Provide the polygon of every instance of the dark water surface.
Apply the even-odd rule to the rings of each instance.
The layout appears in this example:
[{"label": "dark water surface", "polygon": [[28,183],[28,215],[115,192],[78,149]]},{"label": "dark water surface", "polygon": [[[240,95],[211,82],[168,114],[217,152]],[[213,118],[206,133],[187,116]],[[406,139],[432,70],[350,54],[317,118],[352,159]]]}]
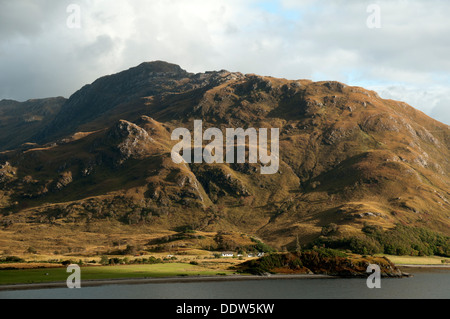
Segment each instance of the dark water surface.
[{"label": "dark water surface", "polygon": [[73,298],[88,299],[133,299],[138,298],[161,299],[310,299],[332,299],[337,298],[342,299],[369,299],[373,298],[394,299],[404,298],[409,299],[444,299],[450,298],[450,269],[435,269],[419,270],[409,270],[415,277],[398,279],[381,279],[381,289],[371,289],[367,288],[365,279],[283,279],[247,281],[209,282],[138,284],[134,285],[108,285],[97,287],[86,287],[79,289],[71,289],[65,288],[13,291],[0,291],[0,299],[20,298],[27,299],[38,299],[42,298],[59,299]]}]

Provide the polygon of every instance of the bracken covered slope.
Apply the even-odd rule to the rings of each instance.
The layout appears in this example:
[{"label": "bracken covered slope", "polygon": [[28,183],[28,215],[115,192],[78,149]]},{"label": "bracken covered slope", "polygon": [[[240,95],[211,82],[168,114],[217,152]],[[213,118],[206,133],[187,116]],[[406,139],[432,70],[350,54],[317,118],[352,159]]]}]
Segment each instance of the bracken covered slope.
[{"label": "bracken covered slope", "polygon": [[[303,244],[312,241],[330,224],[337,225],[336,235],[342,237],[359,234],[364,225],[376,225],[388,230],[398,224],[419,226],[450,235],[450,150],[450,127],[434,120],[405,103],[380,98],[375,92],[330,81],[289,80],[223,71],[191,74],[172,64],[158,61],[142,64],[129,70],[99,79],[75,93],[58,108],[58,112],[42,127],[36,127],[33,134],[18,139],[37,144],[0,153],[0,206],[4,231],[18,225],[25,227],[47,223],[56,228],[68,223],[80,224],[113,220],[136,227],[145,226],[157,230],[169,230],[182,226],[204,231],[226,230],[256,235],[277,248],[293,245],[297,237]],[[225,132],[225,128],[280,128],[280,169],[275,175],[261,175],[259,164],[175,164],[171,159],[171,132],[178,127],[193,129],[193,120],[203,120],[203,128],[216,127]]]}]

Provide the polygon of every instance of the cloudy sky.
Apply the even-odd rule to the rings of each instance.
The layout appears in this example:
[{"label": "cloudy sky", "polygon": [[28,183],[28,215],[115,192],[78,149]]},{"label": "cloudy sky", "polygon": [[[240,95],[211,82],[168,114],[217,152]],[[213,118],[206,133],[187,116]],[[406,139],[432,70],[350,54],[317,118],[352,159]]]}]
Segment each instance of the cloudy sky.
[{"label": "cloudy sky", "polygon": [[404,101],[445,123],[450,123],[450,1],[446,0],[289,0],[267,1],[245,0],[48,0],[0,0],[0,99],[23,100],[54,96],[69,96],[82,86],[101,76],[127,69],[144,61],[163,60],[174,63],[191,72],[224,69],[294,79],[335,80],[376,90],[383,97]]}]

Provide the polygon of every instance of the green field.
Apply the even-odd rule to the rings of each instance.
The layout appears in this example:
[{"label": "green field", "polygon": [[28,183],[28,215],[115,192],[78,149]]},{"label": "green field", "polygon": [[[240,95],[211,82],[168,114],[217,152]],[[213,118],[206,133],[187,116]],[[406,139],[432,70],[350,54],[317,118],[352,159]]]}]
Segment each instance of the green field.
[{"label": "green field", "polygon": [[[203,275],[232,274],[231,271],[222,270],[218,271],[194,265],[183,263],[166,263],[164,264],[138,265],[102,266],[89,266],[81,267],[81,280],[108,279],[131,278],[158,277],[193,276]],[[70,273],[66,273],[66,268],[60,268],[23,269],[15,270],[0,270],[0,285],[10,284],[29,283],[59,282],[66,281]]]},{"label": "green field", "polygon": [[[233,271],[221,269],[219,270],[186,263],[165,263],[161,264],[151,264],[104,266],[81,266],[81,280],[111,279],[132,278],[141,278],[150,277],[157,278],[166,277],[189,276],[228,274],[233,274]],[[26,269],[0,270],[0,285],[16,284],[55,282],[65,282],[71,273],[67,273],[64,266],[59,268],[38,268]],[[450,260],[450,258],[431,256],[416,257],[411,256],[376,255],[379,256],[385,256],[398,266],[403,264],[418,265],[442,265],[442,260]]]}]

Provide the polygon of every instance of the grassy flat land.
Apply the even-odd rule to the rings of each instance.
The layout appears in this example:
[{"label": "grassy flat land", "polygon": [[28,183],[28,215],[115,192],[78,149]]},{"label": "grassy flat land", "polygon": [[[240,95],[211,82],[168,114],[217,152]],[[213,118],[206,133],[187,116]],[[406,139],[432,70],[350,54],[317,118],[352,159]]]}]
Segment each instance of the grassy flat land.
[{"label": "grassy flat land", "polygon": [[[96,266],[81,266],[81,280],[108,279],[158,277],[194,276],[203,275],[234,274],[228,267],[244,262],[233,258],[221,258],[219,259],[208,259],[199,261],[199,265],[193,265],[186,262],[174,262],[154,264],[140,264],[126,265],[104,266],[94,265]],[[40,263],[35,263],[20,263],[2,264],[2,268],[11,267],[19,267],[23,269],[8,269],[4,270],[0,268],[0,285],[25,283],[64,282],[70,274],[66,272],[66,268],[56,264]],[[444,265],[441,260],[446,260],[450,263],[450,258],[434,256],[407,256],[377,255],[377,257],[385,256],[395,264],[399,266],[404,265]],[[193,256],[186,256],[188,260],[194,260]]]},{"label": "grassy flat land", "polygon": [[381,256],[385,256],[395,264],[398,265],[444,265],[441,260],[447,260],[447,266],[450,262],[450,258],[435,256],[403,256],[387,255],[383,255]]},{"label": "grassy flat land", "polygon": [[[164,264],[136,265],[102,266],[87,266],[81,268],[81,280],[106,279],[132,278],[155,277],[191,276],[204,275],[232,274],[232,271],[226,270],[219,271],[200,266],[183,263],[165,263]],[[14,270],[0,270],[0,284],[37,283],[65,281],[70,274],[66,272],[66,267],[59,268],[26,269]]]}]

